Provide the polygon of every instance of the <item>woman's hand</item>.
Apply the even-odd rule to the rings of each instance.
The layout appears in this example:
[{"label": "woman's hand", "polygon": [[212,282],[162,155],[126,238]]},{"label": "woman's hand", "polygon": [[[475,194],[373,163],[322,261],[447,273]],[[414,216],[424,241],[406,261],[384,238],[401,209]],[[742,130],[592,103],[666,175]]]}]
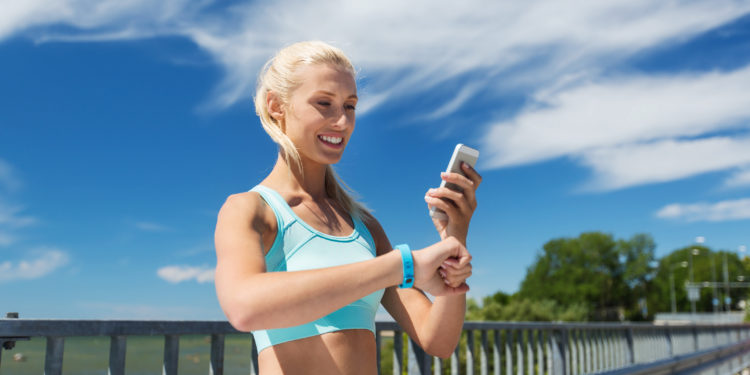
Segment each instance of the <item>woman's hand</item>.
[{"label": "woman's hand", "polygon": [[415,274],[414,286],[435,296],[466,293],[469,289],[465,281],[471,274],[471,256],[466,248],[460,241],[453,237],[448,237],[442,241],[420,250],[413,251]]},{"label": "woman's hand", "polygon": [[467,177],[464,176],[459,173],[450,173],[442,172],[440,177],[448,183],[454,184],[460,187],[463,191],[455,191],[445,187],[434,188],[427,191],[425,198],[429,209],[436,207],[443,210],[448,216],[447,220],[445,219],[433,218],[433,224],[443,240],[450,236],[455,237],[465,244],[468,233],[468,226],[477,204],[475,192],[483,178],[468,164],[462,162],[461,167]]}]

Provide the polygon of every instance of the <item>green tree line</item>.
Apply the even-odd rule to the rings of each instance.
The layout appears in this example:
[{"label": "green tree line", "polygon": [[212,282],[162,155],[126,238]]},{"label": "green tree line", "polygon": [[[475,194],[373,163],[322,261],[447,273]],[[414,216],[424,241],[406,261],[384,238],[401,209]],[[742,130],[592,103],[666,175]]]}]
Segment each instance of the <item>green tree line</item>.
[{"label": "green tree line", "polygon": [[599,232],[587,232],[573,238],[556,238],[547,242],[529,267],[518,291],[512,295],[498,292],[479,301],[472,299],[468,301],[467,320],[530,321],[631,321],[652,320],[656,312],[672,312],[673,302],[676,312],[689,312],[692,308],[685,283],[691,280],[701,285],[700,299],[694,303],[696,312],[710,312],[716,310],[740,310],[739,302],[747,297],[747,289],[704,286],[707,281],[724,282],[725,273],[730,282],[750,281],[749,258],[741,259],[734,251],[715,251],[705,246],[689,246],[677,249],[660,259],[655,258],[656,245],[650,234],[638,234],[626,239],[616,239],[610,234]]}]

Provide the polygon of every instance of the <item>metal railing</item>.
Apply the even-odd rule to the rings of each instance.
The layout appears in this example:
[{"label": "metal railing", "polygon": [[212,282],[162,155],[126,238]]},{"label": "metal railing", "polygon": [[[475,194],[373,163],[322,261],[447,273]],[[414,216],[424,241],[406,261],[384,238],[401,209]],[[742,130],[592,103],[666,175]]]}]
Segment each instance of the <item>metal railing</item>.
[{"label": "metal railing", "polygon": [[[406,337],[395,322],[376,322],[376,333],[379,367],[388,361],[394,374],[401,374],[403,370],[418,374],[512,374],[517,375],[550,374],[633,374],[684,373],[721,365],[735,372],[750,365],[750,325],[692,325],[670,326],[647,324],[554,323],[466,322],[461,342],[450,359],[432,358]],[[129,321],[107,320],[36,320],[7,318],[0,320],[0,346],[9,348],[17,341],[37,337],[46,338],[45,375],[61,374],[65,337],[110,336],[109,375],[125,374],[125,356],[128,336],[164,336],[163,375],[178,374],[179,342],[182,335],[210,335],[209,374],[219,375],[224,373],[224,341],[226,335],[241,334],[225,321]],[[250,373],[257,373],[257,354],[253,345]],[[2,349],[0,349],[0,373],[2,369]]]}]

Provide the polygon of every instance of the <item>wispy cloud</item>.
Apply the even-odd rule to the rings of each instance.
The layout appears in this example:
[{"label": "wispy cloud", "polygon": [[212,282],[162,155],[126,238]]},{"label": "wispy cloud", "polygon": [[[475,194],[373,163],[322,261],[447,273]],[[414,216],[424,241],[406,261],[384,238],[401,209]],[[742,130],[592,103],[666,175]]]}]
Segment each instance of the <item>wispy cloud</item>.
[{"label": "wispy cloud", "polygon": [[139,222],[134,223],[135,227],[139,229],[144,231],[155,232],[164,232],[169,231],[172,229],[168,227],[157,223],[141,221]]},{"label": "wispy cloud", "polygon": [[22,183],[20,179],[15,175],[14,169],[11,164],[4,160],[0,158],[0,188],[8,192],[14,192],[18,190],[22,187]]},{"label": "wispy cloud", "polygon": [[214,275],[215,271],[213,267],[201,266],[171,265],[160,268],[157,272],[157,275],[161,278],[171,283],[179,283],[187,281],[194,280],[200,283],[208,283],[214,281]]},{"label": "wispy cloud", "polygon": [[[571,157],[595,172],[588,189],[607,190],[676,179],[708,171],[742,167],[744,158],[714,166],[668,168],[660,177],[638,164],[634,170],[625,152],[636,149],[643,155],[656,155],[671,144],[682,149],[712,143],[686,142],[686,138],[698,138],[747,123],[750,68],[733,71],[657,77],[635,74],[610,78],[610,68],[641,52],[690,39],[749,13],[750,0],[721,0],[657,2],[644,0],[499,2],[477,0],[437,4],[426,0],[408,1],[386,0],[376,3],[348,2],[309,2],[297,0],[227,4],[211,1],[170,0],[166,1],[33,0],[3,4],[0,14],[0,40],[22,33],[40,41],[114,40],[166,35],[187,37],[212,57],[225,73],[208,100],[207,108],[224,108],[252,97],[257,73],[264,61],[283,45],[299,40],[321,39],[343,47],[366,75],[378,78],[366,82],[360,113],[371,111],[388,102],[434,92],[439,85],[450,82],[456,89],[437,98],[413,117],[433,120],[458,112],[481,91],[491,109],[500,104],[491,102],[493,95],[535,93],[532,103],[507,119],[486,118],[487,124],[478,124],[484,143],[482,149],[486,167],[495,168],[532,163],[560,157]],[[62,24],[72,28],[46,28]],[[337,22],[319,22],[327,18]]]},{"label": "wispy cloud", "polygon": [[750,129],[750,96],[745,88],[750,84],[750,67],[723,73],[715,72],[674,76],[633,76],[585,83],[551,93],[546,93],[514,119],[493,125],[483,145],[490,155],[486,163],[490,168],[526,164],[561,157],[570,157],[593,170],[594,176],[589,187],[596,190],[609,190],[656,182],[669,181],[702,173],[750,165],[750,143],[747,138],[734,138],[710,136],[722,131],[733,131],[747,134]]},{"label": "wispy cloud", "polygon": [[730,188],[741,187],[745,187],[750,186],[750,168],[748,168],[737,171],[728,178],[725,182],[725,186]]},{"label": "wispy cloud", "polygon": [[49,274],[68,263],[69,257],[67,253],[58,249],[52,248],[37,248],[29,253],[36,256],[31,259],[21,260],[17,262],[5,261],[0,263],[0,282],[35,279],[43,277]]},{"label": "wispy cloud", "polygon": [[86,318],[95,319],[158,320],[174,320],[176,316],[182,319],[206,319],[213,316],[221,317],[221,313],[218,307],[214,309],[206,309],[195,306],[161,306],[145,304],[110,303],[106,302],[81,302],[77,304],[80,311],[82,311]]},{"label": "wispy cloud", "polygon": [[713,203],[703,203],[682,204],[676,203],[665,206],[655,213],[658,218],[668,219],[683,220],[691,222],[702,221],[714,222],[736,220],[750,219],[750,198],[743,198],[745,199],[729,200]]},{"label": "wispy cloud", "polygon": [[16,242],[18,237],[17,233],[20,228],[26,227],[32,225],[37,222],[36,218],[23,214],[24,209],[21,205],[9,203],[10,197],[13,193],[18,191],[23,185],[22,181],[16,176],[16,172],[11,164],[0,158],[0,246],[8,246]]}]

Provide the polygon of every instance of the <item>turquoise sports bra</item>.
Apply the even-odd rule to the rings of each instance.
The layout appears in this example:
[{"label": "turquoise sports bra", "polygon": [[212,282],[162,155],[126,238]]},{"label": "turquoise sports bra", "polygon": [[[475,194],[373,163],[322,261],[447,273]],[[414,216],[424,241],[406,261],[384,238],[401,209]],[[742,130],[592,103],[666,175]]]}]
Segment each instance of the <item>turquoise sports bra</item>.
[{"label": "turquoise sports bra", "polygon": [[[250,190],[259,193],[273,210],[277,220],[277,234],[272,246],[265,258],[267,272],[278,272],[314,269],[342,265],[372,259],[377,255],[374,241],[368,229],[359,218],[352,216],[354,230],[350,235],[343,237],[329,235],[318,231],[300,219],[293,211],[284,198],[275,191],[262,185],[258,185]],[[346,329],[368,329],[375,333],[374,318],[382,297],[384,290],[379,290],[333,312],[317,320],[302,325],[285,328],[252,331],[258,352],[270,346],[289,341]]]}]

